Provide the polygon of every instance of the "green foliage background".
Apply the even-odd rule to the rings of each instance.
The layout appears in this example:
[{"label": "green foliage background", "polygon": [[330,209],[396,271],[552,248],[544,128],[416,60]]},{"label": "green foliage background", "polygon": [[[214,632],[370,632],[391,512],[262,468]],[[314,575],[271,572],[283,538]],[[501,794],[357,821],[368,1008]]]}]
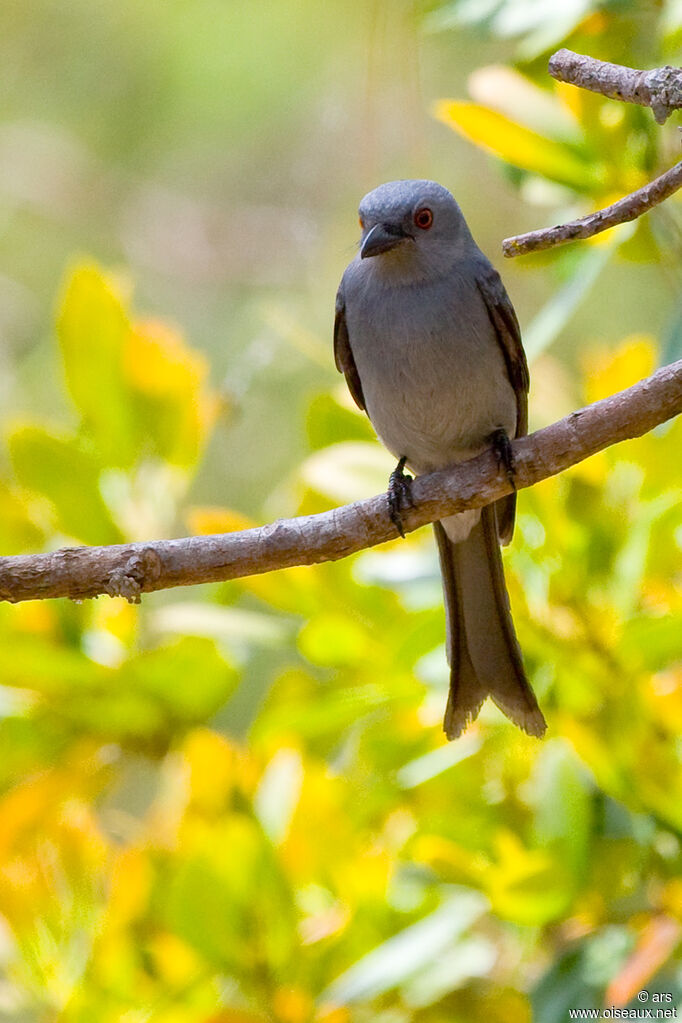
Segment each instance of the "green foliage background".
[{"label": "green foliage background", "polygon": [[[447,687],[440,585],[429,531],[340,563],[146,597],[138,608],[118,599],[0,604],[0,1020],[78,1023],[427,1023],[568,1020],[569,1009],[636,1006],[644,988],[651,1008],[682,1004],[682,591],[682,426],[679,422],[606,452],[520,496],[517,536],[505,559],[521,645],[550,727],[543,743],[520,734],[490,706],[462,739],[446,745],[440,728]],[[650,113],[556,85],[546,77],[546,57],[560,45],[641,68],[680,62],[682,11],[677,2],[398,2],[109,2],[29,0],[0,10],[0,318],[4,397],[0,532],[3,554],[240,528],[249,522],[313,511],[382,490],[391,465],[333,371],[329,338],[335,286],[355,244],[355,205],[364,191],[393,176],[433,176],[453,188],[482,246],[497,263],[500,237],[597,208],[654,176],[677,157],[677,128],[656,126]],[[532,369],[532,428],[626,385],[681,354],[679,205],[675,199],[635,226],[501,268],[521,317]]]}]

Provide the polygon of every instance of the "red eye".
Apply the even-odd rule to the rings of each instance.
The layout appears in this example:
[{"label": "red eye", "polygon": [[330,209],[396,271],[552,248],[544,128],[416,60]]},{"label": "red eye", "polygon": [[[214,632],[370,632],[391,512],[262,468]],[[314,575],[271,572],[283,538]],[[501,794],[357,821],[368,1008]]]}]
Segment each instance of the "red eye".
[{"label": "red eye", "polygon": [[362,217],[360,216],[358,219],[360,228],[364,230],[364,222]]},{"label": "red eye", "polygon": [[432,211],[428,208],[422,208],[416,212],[414,216],[414,222],[416,226],[423,230],[426,230],[430,228],[433,222],[433,216]]}]

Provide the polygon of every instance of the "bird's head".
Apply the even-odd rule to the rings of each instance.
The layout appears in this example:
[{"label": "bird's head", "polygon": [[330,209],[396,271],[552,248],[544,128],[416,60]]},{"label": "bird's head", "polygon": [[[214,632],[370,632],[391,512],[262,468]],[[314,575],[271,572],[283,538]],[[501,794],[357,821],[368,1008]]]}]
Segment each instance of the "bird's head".
[{"label": "bird's head", "polygon": [[460,209],[450,192],[435,182],[427,180],[399,180],[381,185],[366,195],[359,205],[359,215],[361,228],[360,255],[361,259],[382,256],[382,263],[389,263],[396,268],[400,263],[406,269],[410,266],[449,266],[460,247],[472,243],[471,236]]}]

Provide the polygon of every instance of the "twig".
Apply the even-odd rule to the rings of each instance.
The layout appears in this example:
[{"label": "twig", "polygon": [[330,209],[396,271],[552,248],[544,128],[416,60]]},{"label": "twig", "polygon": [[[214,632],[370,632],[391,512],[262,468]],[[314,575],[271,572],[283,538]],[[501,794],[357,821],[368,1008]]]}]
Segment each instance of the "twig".
[{"label": "twig", "polygon": [[668,65],[648,71],[640,70],[595,59],[564,48],[553,54],[549,61],[549,74],[557,80],[598,93],[610,98],[650,107],[658,123],[662,125],[674,110],[682,108],[682,69]]},{"label": "twig", "polygon": [[[673,110],[682,108],[682,69],[667,66],[646,72],[599,60],[562,48],[549,59],[549,72],[554,78],[604,95],[608,97],[651,107],[658,123],[663,123]],[[549,248],[578,239],[585,239],[617,225],[634,220],[667,198],[682,186],[682,161],[646,185],[605,208],[568,223],[534,231],[505,239],[502,244],[504,255],[509,258]]]},{"label": "twig", "polygon": [[[301,517],[235,533],[102,547],[71,547],[51,553],[0,558],[0,599],[13,602],[64,596],[81,599],[104,594],[124,596],[137,603],[141,593],[173,587],[231,579],[293,566],[335,560],[396,537],[385,494],[317,515]],[[525,488],[562,471],[614,443],[643,434],[682,411],[682,359],[624,391],[578,411],[544,429],[513,443],[516,488]],[[406,532],[454,512],[482,506],[510,492],[511,484],[491,450],[467,462],[417,479],[411,488],[415,507],[402,514]]]},{"label": "twig", "polygon": [[588,238],[617,225],[634,220],[653,207],[666,199],[682,186],[682,160],[665,172],[644,186],[607,207],[570,222],[543,229],[539,229],[503,240],[502,245],[504,256],[510,257],[542,250],[575,240]]}]

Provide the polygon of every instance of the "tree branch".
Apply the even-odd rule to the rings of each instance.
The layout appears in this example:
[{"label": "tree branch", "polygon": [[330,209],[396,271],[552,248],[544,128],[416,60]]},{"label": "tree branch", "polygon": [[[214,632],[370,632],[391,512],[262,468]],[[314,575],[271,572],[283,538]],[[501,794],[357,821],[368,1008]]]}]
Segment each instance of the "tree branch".
[{"label": "tree branch", "polygon": [[595,59],[564,48],[553,54],[549,61],[549,74],[557,80],[591,91],[600,93],[606,97],[650,107],[658,123],[663,124],[673,111],[682,108],[682,69],[668,66],[645,71]]},{"label": "tree branch", "polygon": [[[67,548],[52,553],[0,558],[0,600],[15,602],[64,596],[81,599],[107,594],[138,602],[142,593],[178,586],[226,580],[298,565],[308,565],[340,558],[395,538],[396,531],[389,517],[385,494],[319,514],[287,520],[235,533],[102,547]],[[576,412],[544,429],[513,442],[517,489],[525,488],[562,471],[614,443],[641,435],[682,411],[682,359],[628,389]],[[510,492],[509,480],[490,450],[462,464],[415,479],[412,490],[414,506],[403,514],[406,532],[455,512],[482,506]]]},{"label": "tree branch", "polygon": [[667,171],[641,188],[605,208],[564,224],[533,231],[506,239],[501,243],[505,257],[512,257],[549,248],[575,240],[588,238],[617,225],[634,220],[653,207],[666,199],[682,186],[682,160]]},{"label": "tree branch", "polygon": [[[602,94],[608,97],[651,107],[658,123],[663,123],[673,110],[682,108],[682,69],[667,66],[647,72],[597,60],[562,48],[550,58],[548,71],[555,79]],[[502,244],[503,254],[509,258],[549,248],[575,240],[588,238],[621,223],[632,221],[666,199],[682,186],[682,161],[648,184],[605,208],[565,224],[537,230],[505,239]]]}]

